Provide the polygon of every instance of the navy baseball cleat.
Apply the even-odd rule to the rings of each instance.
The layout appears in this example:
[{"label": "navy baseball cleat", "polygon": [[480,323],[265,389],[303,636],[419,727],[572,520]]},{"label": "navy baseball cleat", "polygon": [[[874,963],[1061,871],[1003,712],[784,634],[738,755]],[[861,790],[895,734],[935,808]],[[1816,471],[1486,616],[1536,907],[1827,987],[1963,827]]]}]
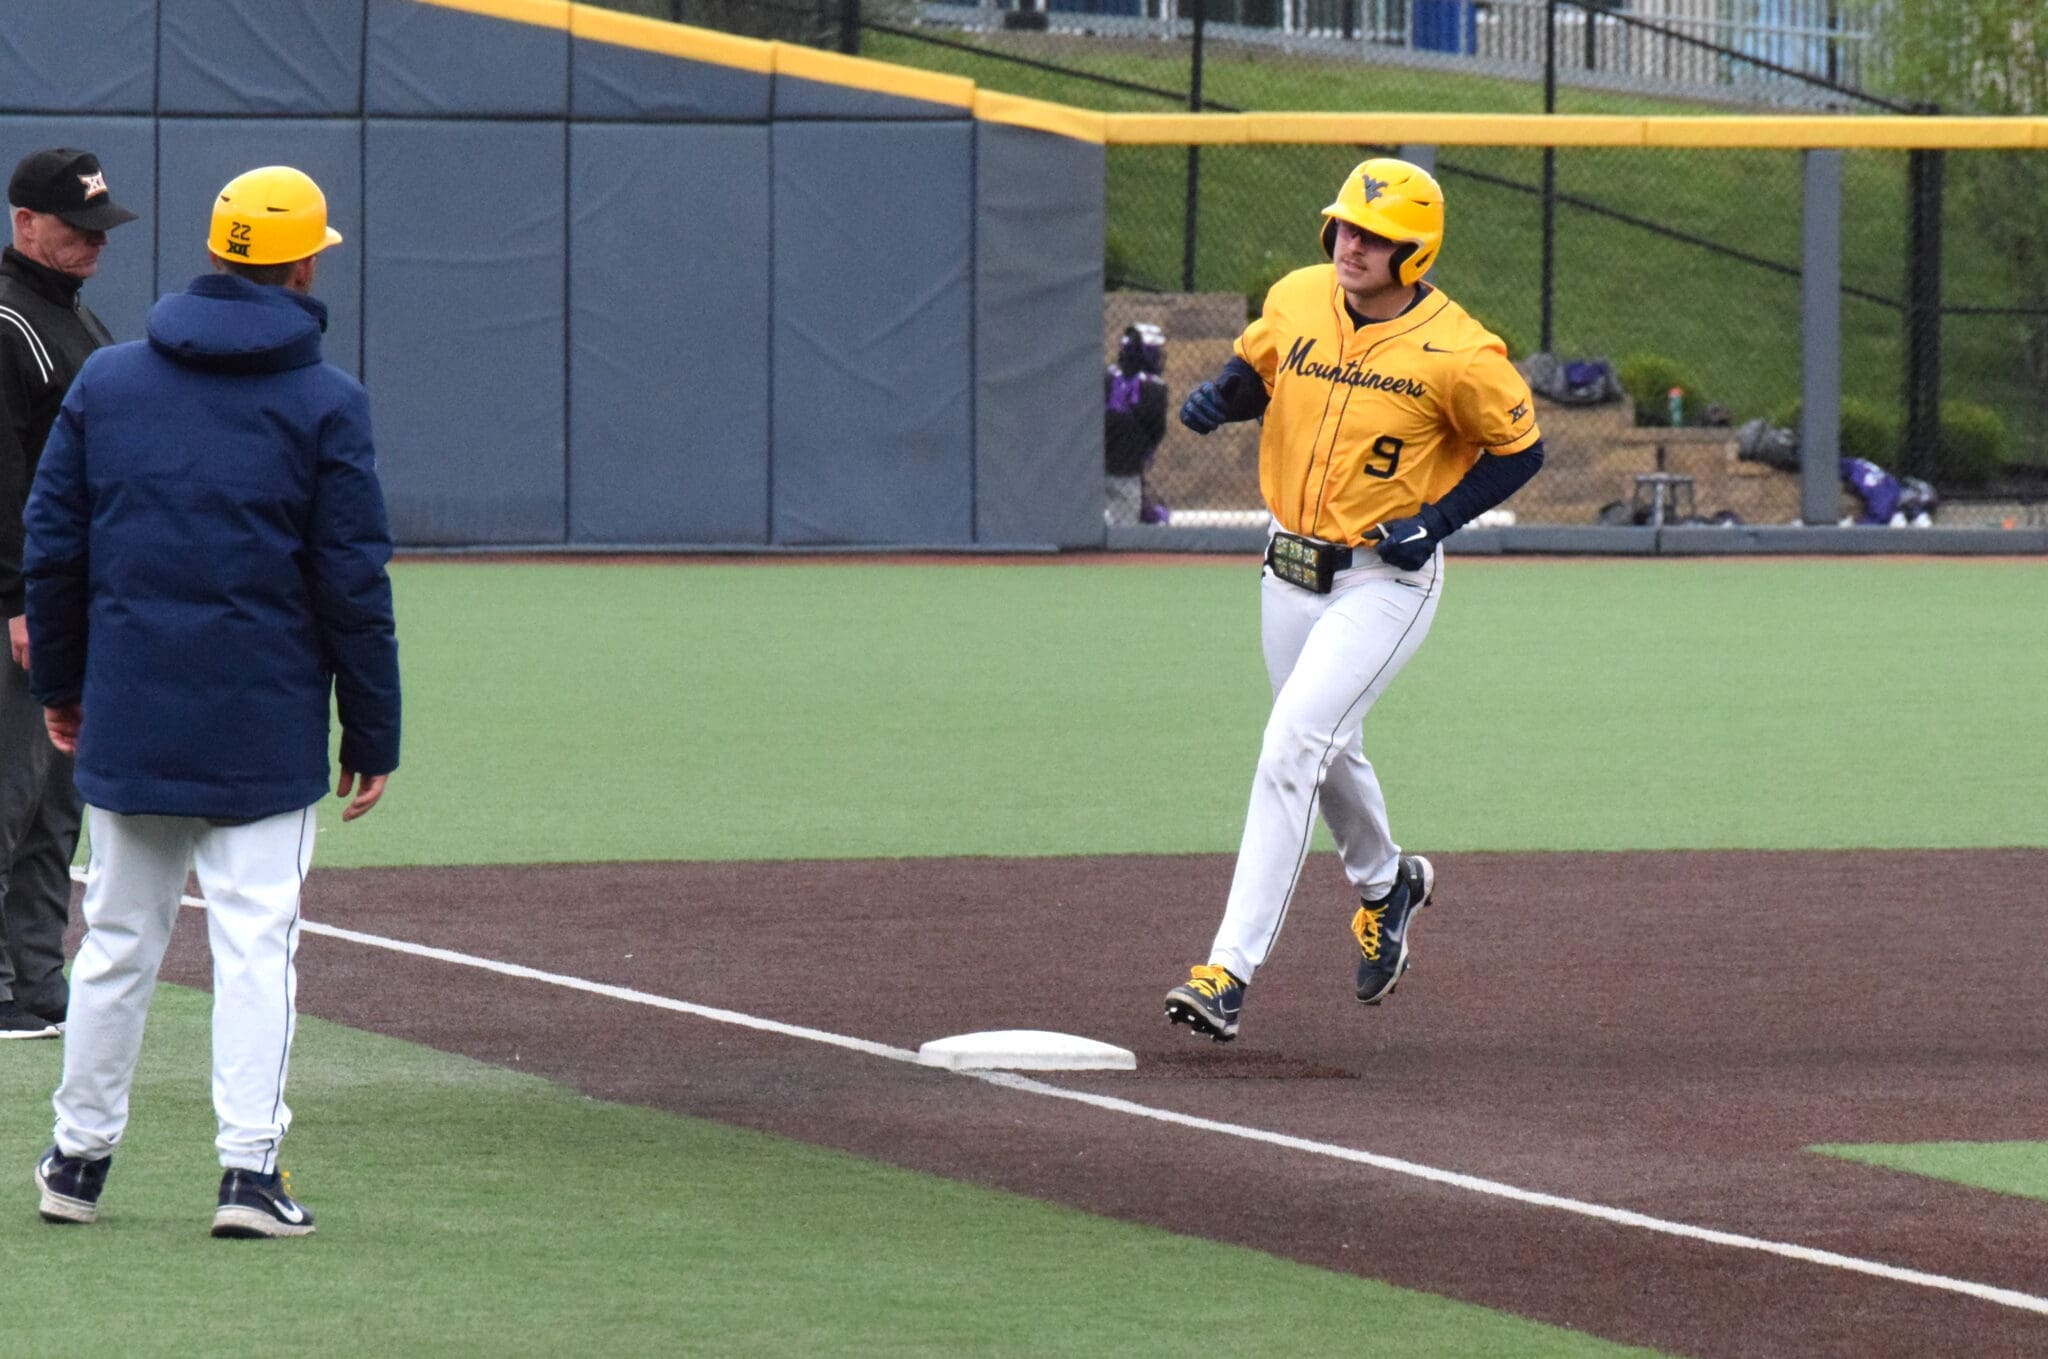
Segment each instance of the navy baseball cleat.
[{"label": "navy baseball cleat", "polygon": [[36,1164],[33,1180],[41,1192],[39,1212],[44,1221],[53,1224],[89,1224],[96,1219],[97,1205],[111,1162],[111,1157],[94,1160],[66,1156],[53,1145]]},{"label": "navy baseball cleat", "polygon": [[1420,856],[1405,856],[1400,859],[1395,884],[1383,900],[1365,902],[1353,918],[1352,929],[1361,951],[1356,980],[1356,996],[1361,1003],[1377,1005],[1392,993],[1409,964],[1409,933],[1414,913],[1430,903],[1434,886],[1434,872],[1429,860]]},{"label": "navy baseball cleat", "polygon": [[249,1169],[230,1168],[223,1173],[211,1234],[218,1238],[262,1239],[311,1235],[315,1230],[313,1214],[291,1197],[288,1171],[265,1175]]},{"label": "navy baseball cleat", "polygon": [[1188,1025],[1196,1034],[1206,1034],[1218,1043],[1231,1041],[1237,1034],[1241,1006],[1246,985],[1226,969],[1211,965],[1194,966],[1189,981],[1169,991],[1165,999],[1165,1013],[1171,1022]]}]

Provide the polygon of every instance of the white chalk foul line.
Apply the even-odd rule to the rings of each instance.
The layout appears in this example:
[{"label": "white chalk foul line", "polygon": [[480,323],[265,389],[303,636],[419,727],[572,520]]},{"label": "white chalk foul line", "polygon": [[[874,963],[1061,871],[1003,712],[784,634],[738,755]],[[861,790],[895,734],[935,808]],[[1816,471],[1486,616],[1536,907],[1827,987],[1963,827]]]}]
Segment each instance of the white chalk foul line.
[{"label": "white chalk foul line", "polygon": [[915,1051],[811,1028],[791,1025],[742,1013],[678,1000],[630,988],[596,982],[439,948],[302,920],[304,932],[523,979],[720,1022],[839,1047],[887,1059],[919,1064]]},{"label": "white chalk foul line", "polygon": [[[1687,1224],[1596,1203],[1528,1190],[1509,1184],[1356,1149],[1162,1109],[1111,1096],[1068,1089],[1011,1073],[926,1067],[934,1072],[963,1076],[1017,1091],[1065,1100],[1121,1114],[1357,1164],[1479,1194],[1684,1239],[1767,1254],[1920,1287],[1954,1293],[2015,1309],[2048,1316],[2048,1298],[1997,1286],[1890,1265],[1828,1251]],[[810,1028],[426,945],[305,921],[306,932],[382,949],[841,1048],[921,1066],[915,1051]],[[204,902],[187,897],[184,903],[203,908]]]},{"label": "white chalk foul line", "polygon": [[1687,1239],[1765,1253],[1909,1284],[1959,1293],[2014,1308],[2048,1315],[2048,1299],[2009,1289],[1880,1263],[1828,1251],[1680,1223],[1626,1210],[1525,1189],[1500,1182],[1350,1148],[1159,1109],[1114,1097],[1066,1089],[1005,1072],[970,1072],[988,1082],[1134,1116],[1360,1164],[1464,1190]]}]

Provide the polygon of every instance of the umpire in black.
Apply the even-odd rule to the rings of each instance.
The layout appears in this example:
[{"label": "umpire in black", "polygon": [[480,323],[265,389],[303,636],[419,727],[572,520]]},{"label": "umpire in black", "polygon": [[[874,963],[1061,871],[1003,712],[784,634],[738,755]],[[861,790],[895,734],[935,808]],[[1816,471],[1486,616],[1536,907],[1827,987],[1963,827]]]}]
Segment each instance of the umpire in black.
[{"label": "umpire in black", "polygon": [[95,273],[110,230],[137,217],[114,200],[97,157],[74,147],[34,151],[18,163],[7,186],[13,244],[0,253],[0,611],[7,619],[9,661],[0,665],[0,900],[0,1039],[55,1037],[67,1009],[68,989],[63,970],[63,936],[69,919],[70,867],[80,829],[80,803],[69,757],[56,752],[45,731],[42,708],[30,694],[22,567],[24,505],[49,431],[70,385],[87,356],[112,340],[103,323],[80,301],[81,286]]}]

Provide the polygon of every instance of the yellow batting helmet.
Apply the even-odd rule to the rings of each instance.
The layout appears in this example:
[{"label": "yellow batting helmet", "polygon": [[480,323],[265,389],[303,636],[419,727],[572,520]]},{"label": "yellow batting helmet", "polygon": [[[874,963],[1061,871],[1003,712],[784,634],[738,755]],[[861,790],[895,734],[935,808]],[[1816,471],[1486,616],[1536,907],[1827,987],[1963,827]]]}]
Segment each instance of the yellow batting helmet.
[{"label": "yellow batting helmet", "polygon": [[327,201],[317,184],[302,171],[286,166],[266,166],[240,174],[221,189],[214,205],[207,248],[224,260],[254,264],[281,264],[307,258],[342,241],[342,236],[327,225]]},{"label": "yellow batting helmet", "polygon": [[1435,264],[1443,236],[1445,219],[1443,196],[1437,181],[1422,168],[1397,158],[1376,158],[1362,162],[1347,175],[1334,201],[1323,209],[1322,245],[1326,255],[1334,255],[1336,223],[1341,220],[1369,233],[1402,244],[1393,261],[1394,274],[1402,285],[1413,285]]}]

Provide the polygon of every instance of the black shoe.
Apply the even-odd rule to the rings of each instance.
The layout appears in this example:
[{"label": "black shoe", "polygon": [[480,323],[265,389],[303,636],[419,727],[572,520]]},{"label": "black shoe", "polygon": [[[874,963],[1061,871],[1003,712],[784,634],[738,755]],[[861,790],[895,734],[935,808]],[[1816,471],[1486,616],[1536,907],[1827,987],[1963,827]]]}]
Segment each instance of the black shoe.
[{"label": "black shoe", "polygon": [[44,1221],[54,1224],[88,1224],[96,1219],[97,1205],[111,1162],[111,1157],[91,1160],[66,1156],[53,1145],[35,1166],[34,1181],[41,1192],[40,1214]]},{"label": "black shoe", "polygon": [[1246,985],[1221,966],[1201,965],[1193,968],[1189,981],[1169,991],[1165,999],[1165,1013],[1172,1022],[1187,1025],[1198,1034],[1205,1034],[1220,1043],[1231,1041],[1236,1036],[1241,1006]]},{"label": "black shoe", "polygon": [[1392,993],[1409,964],[1409,935],[1413,914],[1429,903],[1434,887],[1434,867],[1422,856],[1405,856],[1400,859],[1396,881],[1388,896],[1379,901],[1364,903],[1354,917],[1352,929],[1361,951],[1356,980],[1356,996],[1362,1003],[1376,1006]]},{"label": "black shoe", "polygon": [[11,999],[0,1002],[0,1040],[56,1038],[61,1032],[61,1022],[47,1019],[32,1013]]},{"label": "black shoe", "polygon": [[223,1175],[211,1232],[214,1237],[252,1239],[304,1236],[315,1232],[313,1214],[290,1196],[288,1171],[265,1175],[251,1170],[230,1168]]}]

